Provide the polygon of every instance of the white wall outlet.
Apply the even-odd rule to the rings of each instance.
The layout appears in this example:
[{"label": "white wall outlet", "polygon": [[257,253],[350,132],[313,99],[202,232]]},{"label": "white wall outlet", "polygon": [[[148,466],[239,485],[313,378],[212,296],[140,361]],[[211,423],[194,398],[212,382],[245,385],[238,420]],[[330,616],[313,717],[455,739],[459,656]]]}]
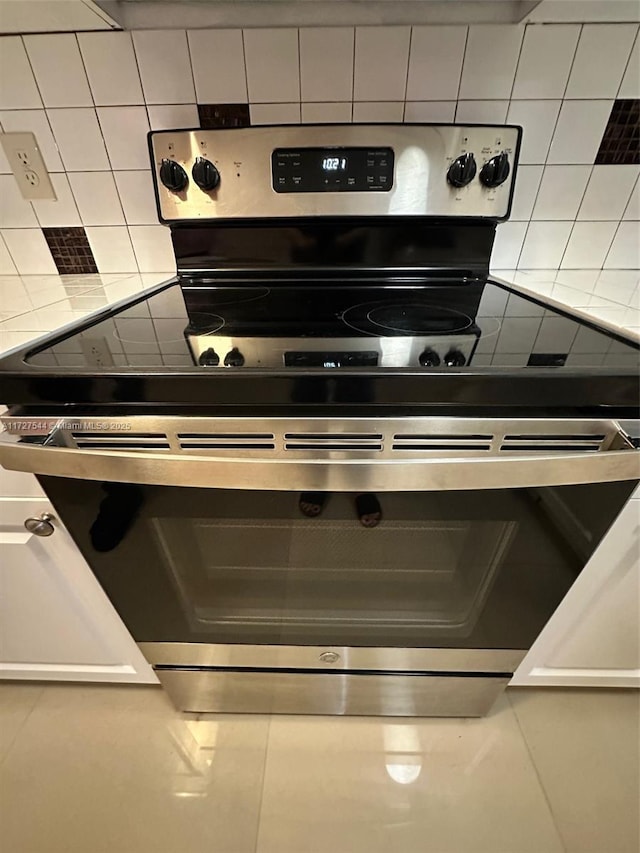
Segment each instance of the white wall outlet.
[{"label": "white wall outlet", "polygon": [[10,165],[23,197],[28,200],[42,199],[57,200],[52,184],[34,134],[30,132],[12,132],[0,134],[0,141]]}]

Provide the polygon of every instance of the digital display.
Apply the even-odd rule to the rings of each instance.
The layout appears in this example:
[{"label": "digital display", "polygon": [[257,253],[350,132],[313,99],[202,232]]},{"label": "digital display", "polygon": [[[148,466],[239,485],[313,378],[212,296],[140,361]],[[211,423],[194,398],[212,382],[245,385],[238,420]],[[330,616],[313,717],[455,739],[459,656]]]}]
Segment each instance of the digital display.
[{"label": "digital display", "polygon": [[335,147],[278,148],[272,152],[272,184],[274,191],[279,193],[330,192],[388,192],[393,188],[394,172],[394,151],[388,147]]},{"label": "digital display", "polygon": [[322,168],[326,171],[344,171],[347,167],[347,159],[343,157],[325,157],[322,161]]}]

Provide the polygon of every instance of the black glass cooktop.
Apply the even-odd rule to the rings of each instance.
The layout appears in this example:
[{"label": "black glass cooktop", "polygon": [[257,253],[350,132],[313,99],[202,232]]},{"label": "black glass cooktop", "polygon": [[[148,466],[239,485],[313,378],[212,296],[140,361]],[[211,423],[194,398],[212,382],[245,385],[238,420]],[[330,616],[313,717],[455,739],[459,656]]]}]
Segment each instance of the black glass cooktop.
[{"label": "black glass cooktop", "polygon": [[147,297],[102,314],[23,357],[27,367],[56,371],[119,373],[129,371],[178,372],[251,369],[292,370],[304,368],[318,370],[402,368],[436,372],[474,368],[483,372],[542,369],[564,372],[607,369],[638,370],[639,347],[492,282],[413,282],[391,286],[308,282],[270,286],[235,282],[229,285],[180,287],[177,282],[156,290]]}]

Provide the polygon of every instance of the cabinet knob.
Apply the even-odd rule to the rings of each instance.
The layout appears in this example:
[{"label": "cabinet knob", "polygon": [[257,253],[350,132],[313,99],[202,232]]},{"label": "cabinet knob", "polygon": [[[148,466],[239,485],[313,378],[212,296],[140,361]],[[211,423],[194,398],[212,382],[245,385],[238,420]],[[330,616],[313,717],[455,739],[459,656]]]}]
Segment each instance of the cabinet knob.
[{"label": "cabinet knob", "polygon": [[52,513],[44,512],[38,517],[30,517],[25,520],[24,526],[29,532],[42,537],[46,537],[52,535],[55,529],[53,523],[55,519]]}]

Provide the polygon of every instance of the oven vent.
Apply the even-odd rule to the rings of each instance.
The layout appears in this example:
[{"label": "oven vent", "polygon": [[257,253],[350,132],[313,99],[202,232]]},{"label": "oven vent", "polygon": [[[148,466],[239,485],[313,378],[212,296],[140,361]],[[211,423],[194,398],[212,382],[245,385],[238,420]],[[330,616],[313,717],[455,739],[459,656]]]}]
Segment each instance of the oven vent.
[{"label": "oven vent", "polygon": [[181,433],[177,435],[180,447],[185,450],[200,449],[233,450],[275,449],[274,433],[243,433]]},{"label": "oven vent", "polygon": [[493,435],[487,434],[414,434],[403,433],[394,435],[393,450],[400,451],[490,451],[492,446]]},{"label": "oven vent", "polygon": [[383,434],[368,433],[287,433],[283,436],[285,440],[285,450],[355,451],[383,451]]},{"label": "oven vent", "polygon": [[71,432],[77,449],[110,450],[116,449],[125,450],[159,450],[171,449],[166,433],[137,433],[116,431],[112,432],[85,432]]},{"label": "oven vent", "polygon": [[505,435],[500,449],[501,451],[538,452],[546,453],[553,452],[596,452],[601,450],[605,435],[601,434],[522,434],[520,435]]}]

